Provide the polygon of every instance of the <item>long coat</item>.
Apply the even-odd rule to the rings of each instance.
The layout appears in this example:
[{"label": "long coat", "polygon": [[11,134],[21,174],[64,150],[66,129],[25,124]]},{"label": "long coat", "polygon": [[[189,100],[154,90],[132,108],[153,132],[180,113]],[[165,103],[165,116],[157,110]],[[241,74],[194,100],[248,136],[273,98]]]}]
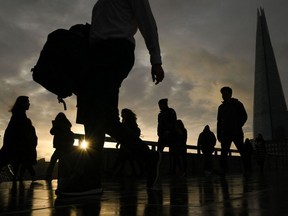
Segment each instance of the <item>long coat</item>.
[{"label": "long coat", "polygon": [[5,155],[5,161],[8,165],[9,163],[14,164],[20,163],[22,164],[33,165],[37,163],[37,155],[36,148],[38,140],[35,129],[32,124],[31,120],[26,116],[25,112],[23,112],[13,114],[7,127],[5,131],[2,150],[2,155]]}]

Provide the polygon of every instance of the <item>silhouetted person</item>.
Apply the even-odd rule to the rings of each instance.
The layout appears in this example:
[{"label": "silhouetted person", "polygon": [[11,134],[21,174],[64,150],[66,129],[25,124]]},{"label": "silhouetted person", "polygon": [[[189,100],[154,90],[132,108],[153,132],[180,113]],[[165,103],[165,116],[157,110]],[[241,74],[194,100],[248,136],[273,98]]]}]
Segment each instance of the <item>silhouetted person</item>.
[{"label": "silhouetted person", "polygon": [[158,141],[158,151],[163,152],[164,148],[166,147],[170,147],[176,140],[176,125],[177,117],[176,113],[174,109],[169,107],[168,104],[168,100],[169,99],[166,98],[159,100],[158,104],[159,106],[160,112],[158,115],[158,125],[157,129]]},{"label": "silhouetted person", "polygon": [[244,149],[247,161],[247,170],[248,172],[252,172],[252,156],[254,152],[254,147],[253,149],[252,142],[247,138],[246,137],[244,144]]},{"label": "silhouetted person", "polygon": [[217,141],[216,138],[215,134],[211,131],[209,125],[206,125],[203,130],[199,135],[197,143],[198,150],[198,154],[200,154],[200,150],[201,150],[204,158],[204,172],[207,174],[211,174],[212,170],[213,163],[212,162],[213,153],[215,149],[216,141]]},{"label": "silhouetted person", "polygon": [[264,171],[264,167],[266,156],[266,148],[265,141],[262,135],[263,134],[258,134],[254,142],[255,148],[255,153],[257,164],[258,164],[260,168],[260,172],[262,172]]},{"label": "silhouetted person", "polygon": [[58,183],[58,188],[56,192],[59,195],[73,195],[94,194],[102,192],[101,177],[101,160],[103,147],[106,133],[130,149],[136,157],[141,158],[146,164],[148,170],[147,183],[147,188],[152,188],[156,182],[158,175],[158,169],[161,155],[157,152],[150,150],[147,144],[120,123],[118,109],[118,104],[119,90],[123,80],[127,77],[134,64],[135,56],[134,58],[135,41],[134,36],[138,29],[144,38],[150,56],[152,80],[157,84],[164,79],[164,72],[162,68],[162,63],[156,23],[153,16],[148,0],[127,0],[123,1],[113,0],[98,0],[93,8],[90,34],[88,68],[83,73],[83,77],[78,80],[83,84],[80,88],[77,97],[77,123],[84,123],[85,137],[90,144],[87,151],[87,155],[75,169],[70,177],[63,177]]},{"label": "silhouetted person", "polygon": [[[120,149],[118,158],[116,161],[115,165],[116,165],[114,174],[119,174],[121,175],[125,167],[126,161],[130,163],[133,173],[136,177],[137,173],[137,165],[139,165],[140,171],[140,175],[143,170],[141,164],[142,161],[138,161],[137,159],[129,149],[125,148],[125,145],[122,145],[121,143],[117,143],[116,147],[119,148],[119,144],[120,145]],[[137,123],[137,117],[135,113],[131,110],[126,108],[121,110],[122,123],[127,129],[132,131],[137,137],[140,137],[141,133],[141,131]]]},{"label": "silhouetted person", "polygon": [[242,128],[247,120],[247,114],[245,109],[242,103],[237,99],[232,97],[232,89],[229,87],[223,87],[220,91],[222,95],[223,100],[222,104],[218,107],[217,126],[217,137],[221,145],[221,155],[220,164],[222,175],[227,171],[228,164],[228,154],[233,141],[238,150],[241,156],[243,163],[245,172],[247,168],[247,161],[243,147],[244,137]]},{"label": "silhouetted person", "polygon": [[53,148],[55,148],[55,150],[52,155],[50,161],[49,165],[46,172],[46,180],[51,180],[52,178],[53,170],[55,165],[57,161],[62,155],[71,151],[73,147],[74,141],[74,134],[71,130],[72,125],[71,123],[63,112],[59,112],[61,113],[58,113],[54,120],[52,122],[52,127],[50,130],[50,134],[54,136],[53,139]]},{"label": "silhouetted person", "polygon": [[177,117],[176,113],[174,109],[169,107],[168,104],[168,100],[169,99],[166,98],[159,100],[158,104],[160,111],[158,115],[158,125],[157,129],[158,141],[158,146],[157,150],[161,152],[163,152],[163,151],[165,147],[169,147],[170,167],[170,173],[173,174],[174,170],[174,162],[173,160],[175,152],[175,148],[172,146],[176,144],[176,125]]},{"label": "silhouetted person", "polygon": [[187,159],[186,161],[187,153],[187,129],[186,129],[182,120],[178,119],[176,122],[176,141],[173,145],[174,151],[173,158],[173,162],[174,168],[173,166],[173,171],[176,176],[181,177],[186,175],[187,167]]},{"label": "silhouetted person", "polygon": [[[28,170],[33,180],[35,179],[35,172],[33,167],[37,162],[37,151],[36,153],[37,140],[38,140],[35,129],[30,119],[26,115],[26,111],[29,110],[30,105],[29,101],[29,97],[25,96],[19,96],[16,101],[11,110],[12,116],[8,125],[5,131],[3,143],[3,147],[7,155],[7,162],[13,166],[14,172],[14,180],[22,180],[24,174],[26,170]],[[19,176],[17,175],[19,170]]]}]

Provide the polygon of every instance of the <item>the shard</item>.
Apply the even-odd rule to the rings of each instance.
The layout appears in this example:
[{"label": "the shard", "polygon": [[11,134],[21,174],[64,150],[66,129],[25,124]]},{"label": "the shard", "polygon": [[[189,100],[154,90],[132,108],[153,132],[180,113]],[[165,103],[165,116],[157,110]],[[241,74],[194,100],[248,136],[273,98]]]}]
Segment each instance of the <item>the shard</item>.
[{"label": "the shard", "polygon": [[256,43],[255,69],[254,92],[254,118],[253,123],[254,137],[256,137],[258,133],[262,134],[266,140],[286,140],[288,137],[288,114],[284,95],[278,70],[274,53],[269,34],[268,27],[264,11],[265,10],[261,8],[257,10],[257,20]]}]

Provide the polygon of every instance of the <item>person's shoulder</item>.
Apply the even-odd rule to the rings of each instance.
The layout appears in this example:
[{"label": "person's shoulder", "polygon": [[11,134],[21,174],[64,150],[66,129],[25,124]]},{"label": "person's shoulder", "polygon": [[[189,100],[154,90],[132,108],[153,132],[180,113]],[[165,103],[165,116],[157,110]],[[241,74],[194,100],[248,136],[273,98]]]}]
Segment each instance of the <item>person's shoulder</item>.
[{"label": "person's shoulder", "polygon": [[173,108],[169,107],[168,110],[171,112],[176,113],[176,112]]},{"label": "person's shoulder", "polygon": [[223,100],[222,102],[218,107],[218,109],[221,109],[226,105]]},{"label": "person's shoulder", "polygon": [[239,99],[235,98],[231,98],[231,102],[237,104],[242,104],[242,103]]},{"label": "person's shoulder", "polygon": [[228,104],[227,102],[227,105],[234,107],[244,106],[243,105],[243,103],[241,101],[236,98],[231,98]]}]

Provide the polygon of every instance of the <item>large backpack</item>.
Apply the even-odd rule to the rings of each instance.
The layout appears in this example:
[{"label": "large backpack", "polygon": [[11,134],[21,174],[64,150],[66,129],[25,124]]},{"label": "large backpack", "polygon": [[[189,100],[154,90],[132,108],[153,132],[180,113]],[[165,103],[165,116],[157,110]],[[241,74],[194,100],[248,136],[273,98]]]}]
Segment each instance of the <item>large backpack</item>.
[{"label": "large backpack", "polygon": [[79,24],[72,26],[69,30],[63,29],[57,29],[49,34],[35,66],[31,69],[33,80],[40,84],[49,91],[57,95],[59,102],[64,102],[64,109],[67,109],[63,99],[72,95],[72,93],[77,94],[77,87],[80,76],[87,58],[88,40],[90,28],[90,24]]}]

